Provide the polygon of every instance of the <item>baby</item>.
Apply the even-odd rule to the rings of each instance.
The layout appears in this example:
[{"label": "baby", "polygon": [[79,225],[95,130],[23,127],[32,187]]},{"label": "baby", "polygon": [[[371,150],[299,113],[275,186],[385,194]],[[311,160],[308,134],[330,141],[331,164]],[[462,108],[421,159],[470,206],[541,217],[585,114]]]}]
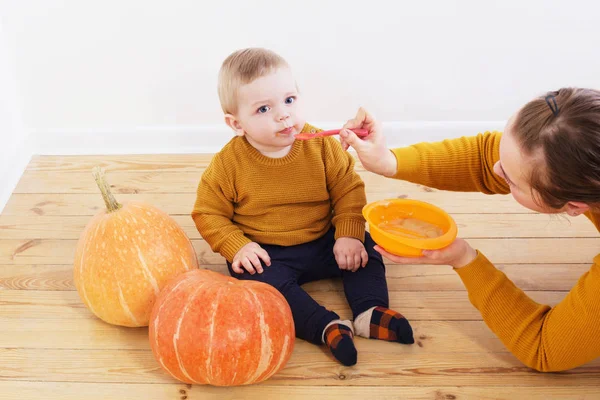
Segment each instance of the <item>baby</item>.
[{"label": "baby", "polygon": [[[295,135],[301,132],[319,132],[316,128],[306,123],[302,110],[302,98],[289,65],[282,57],[267,49],[249,48],[234,52],[223,63],[219,75],[218,92],[226,123],[236,134],[214,157],[201,178],[192,217],[199,232],[213,250],[225,257],[230,274],[238,279],[255,280],[270,284],[281,292],[289,304],[293,315],[297,337],[318,345],[326,344],[335,358],[345,365],[355,365],[357,358],[353,335],[408,344],[414,343],[412,328],[405,317],[390,309],[384,264],[368,232],[361,211],[366,202],[364,183],[354,169],[354,158],[343,150],[340,142],[331,137],[315,138],[304,141],[296,140]],[[335,277],[342,278],[345,295],[353,313],[353,322],[343,319],[318,303],[301,288],[304,283]]]}]

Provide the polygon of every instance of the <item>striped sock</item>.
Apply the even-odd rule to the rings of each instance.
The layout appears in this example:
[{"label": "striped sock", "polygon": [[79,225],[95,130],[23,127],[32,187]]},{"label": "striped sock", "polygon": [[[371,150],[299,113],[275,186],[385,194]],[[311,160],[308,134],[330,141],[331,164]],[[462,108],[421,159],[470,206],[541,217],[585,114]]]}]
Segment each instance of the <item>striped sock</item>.
[{"label": "striped sock", "polygon": [[324,342],[329,348],[334,357],[344,365],[349,367],[357,363],[357,352],[353,340],[353,333],[351,328],[344,324],[335,321],[327,326],[324,331]]},{"label": "striped sock", "polygon": [[384,307],[374,307],[358,315],[354,322],[354,325],[357,335],[374,339],[399,342],[405,344],[413,344],[414,340],[412,328],[407,320],[404,316],[397,312]]}]

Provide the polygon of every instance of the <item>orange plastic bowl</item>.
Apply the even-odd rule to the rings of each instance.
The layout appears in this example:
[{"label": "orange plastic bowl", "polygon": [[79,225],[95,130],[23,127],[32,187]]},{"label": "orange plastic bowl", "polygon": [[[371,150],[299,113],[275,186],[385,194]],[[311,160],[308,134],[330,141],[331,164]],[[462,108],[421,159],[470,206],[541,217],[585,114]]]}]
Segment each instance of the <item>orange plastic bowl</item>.
[{"label": "orange plastic bowl", "polygon": [[[454,241],[457,235],[457,227],[455,221],[443,210],[431,204],[417,200],[405,199],[386,199],[373,202],[364,206],[362,212],[369,226],[369,231],[374,241],[381,247],[391,254],[407,257],[417,257],[422,256],[422,250],[433,250],[446,247]],[[408,217],[413,218],[437,225],[443,232],[442,236],[431,238],[411,238],[392,234],[379,228],[377,224],[395,219]]]}]

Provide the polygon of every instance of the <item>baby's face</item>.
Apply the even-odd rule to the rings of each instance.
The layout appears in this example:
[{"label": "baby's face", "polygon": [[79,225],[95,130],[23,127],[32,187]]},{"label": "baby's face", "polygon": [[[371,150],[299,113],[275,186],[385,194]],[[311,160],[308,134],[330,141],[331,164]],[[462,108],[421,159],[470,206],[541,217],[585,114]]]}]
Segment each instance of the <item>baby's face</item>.
[{"label": "baby's face", "polygon": [[263,153],[275,152],[280,151],[290,146],[295,140],[294,135],[301,132],[305,124],[305,120],[299,104],[299,95],[294,77],[290,69],[286,67],[281,67],[268,74],[240,87],[238,93],[238,111],[236,118],[243,131],[242,133],[253,146]]}]

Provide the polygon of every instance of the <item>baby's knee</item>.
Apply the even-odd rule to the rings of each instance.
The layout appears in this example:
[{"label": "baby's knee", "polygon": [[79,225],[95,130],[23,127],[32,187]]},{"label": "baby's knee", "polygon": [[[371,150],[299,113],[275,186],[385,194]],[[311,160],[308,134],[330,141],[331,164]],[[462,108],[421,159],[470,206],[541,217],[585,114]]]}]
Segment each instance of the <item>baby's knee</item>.
[{"label": "baby's knee", "polygon": [[229,264],[228,266],[231,276],[241,280],[250,280],[265,283],[271,285],[279,291],[283,293],[291,287],[297,285],[297,281],[292,275],[281,273],[285,272],[278,268],[277,269],[272,266],[264,266],[264,271],[261,273],[256,272],[253,274],[245,270],[240,274],[233,271]]}]

